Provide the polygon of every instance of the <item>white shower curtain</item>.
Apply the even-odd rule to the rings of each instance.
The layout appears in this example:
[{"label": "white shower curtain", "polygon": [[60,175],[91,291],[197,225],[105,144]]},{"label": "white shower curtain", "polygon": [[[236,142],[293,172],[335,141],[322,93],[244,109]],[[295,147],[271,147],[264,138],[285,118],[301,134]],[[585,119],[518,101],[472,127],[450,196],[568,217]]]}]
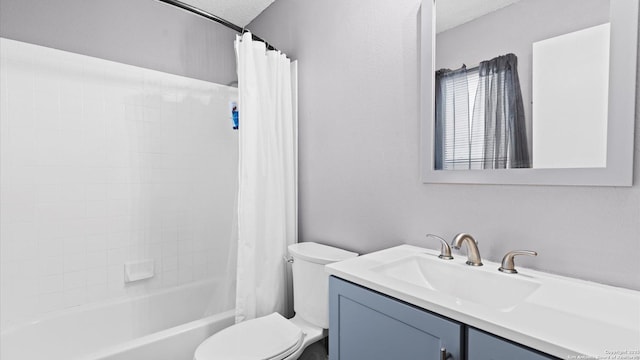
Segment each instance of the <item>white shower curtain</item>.
[{"label": "white shower curtain", "polygon": [[293,92],[292,79],[292,67],[292,63],[285,55],[275,51],[267,51],[264,43],[252,40],[250,32],[235,40],[237,64],[239,97],[239,148],[238,232],[236,302],[236,323],[276,312],[287,315],[290,310],[291,291],[287,264],[284,260],[288,245],[297,242],[297,211],[296,118],[294,110],[296,96]]}]

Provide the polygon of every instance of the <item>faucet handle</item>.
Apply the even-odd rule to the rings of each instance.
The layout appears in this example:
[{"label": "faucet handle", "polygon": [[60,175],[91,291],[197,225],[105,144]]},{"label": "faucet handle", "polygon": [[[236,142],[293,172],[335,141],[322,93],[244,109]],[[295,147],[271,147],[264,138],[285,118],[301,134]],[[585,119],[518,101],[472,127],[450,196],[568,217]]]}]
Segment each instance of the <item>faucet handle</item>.
[{"label": "faucet handle", "polygon": [[427,234],[426,237],[431,237],[436,239],[440,241],[441,245],[440,255],[438,257],[445,260],[451,260],[454,258],[451,254],[451,249],[447,241],[442,238],[442,237],[432,234]]},{"label": "faucet handle", "polygon": [[503,257],[501,266],[498,270],[505,273],[514,274],[518,273],[516,269],[515,270],[514,257],[517,255],[522,255],[537,256],[538,254],[537,252],[528,250],[518,250],[509,252]]}]

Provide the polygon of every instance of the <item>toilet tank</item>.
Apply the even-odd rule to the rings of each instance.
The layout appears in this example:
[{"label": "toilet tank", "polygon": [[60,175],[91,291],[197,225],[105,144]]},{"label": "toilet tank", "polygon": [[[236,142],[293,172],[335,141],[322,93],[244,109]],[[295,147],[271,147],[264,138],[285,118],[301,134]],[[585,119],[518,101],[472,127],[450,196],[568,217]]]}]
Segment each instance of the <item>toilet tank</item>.
[{"label": "toilet tank", "polygon": [[312,242],[304,242],[295,244],[289,245],[288,250],[293,259],[292,269],[293,277],[294,303],[294,308],[296,315],[309,322],[315,325],[326,329],[329,325],[328,320],[328,275],[324,269],[325,265],[331,263],[355,257],[359,254],[337,248]]}]

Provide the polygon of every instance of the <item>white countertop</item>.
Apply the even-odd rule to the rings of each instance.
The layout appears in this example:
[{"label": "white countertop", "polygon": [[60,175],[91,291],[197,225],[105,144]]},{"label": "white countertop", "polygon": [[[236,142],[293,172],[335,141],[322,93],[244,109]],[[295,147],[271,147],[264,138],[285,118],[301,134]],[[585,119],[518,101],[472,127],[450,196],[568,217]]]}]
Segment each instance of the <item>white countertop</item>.
[{"label": "white countertop", "polygon": [[[415,256],[438,256],[436,251],[408,245],[403,245],[327,265],[326,270],[329,274],[363,286],[452,319],[563,359],[588,356],[597,359],[617,359],[640,360],[640,292],[541,272],[516,266],[519,274],[502,274],[514,278],[518,277],[540,283],[539,288],[515,307],[507,309],[500,309],[461,299],[442,292],[384,275],[378,270],[381,266]],[[469,271],[497,271],[500,264],[484,261],[484,267],[468,267]],[[455,259],[450,261],[462,264],[467,260],[465,255],[454,255]]]}]

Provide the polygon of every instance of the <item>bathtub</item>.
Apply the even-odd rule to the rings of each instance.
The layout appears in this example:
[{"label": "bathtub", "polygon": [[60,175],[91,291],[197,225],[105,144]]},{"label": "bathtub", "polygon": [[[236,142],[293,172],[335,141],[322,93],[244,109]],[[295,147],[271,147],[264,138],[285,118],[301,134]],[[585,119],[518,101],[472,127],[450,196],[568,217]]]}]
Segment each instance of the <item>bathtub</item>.
[{"label": "bathtub", "polygon": [[218,283],[208,280],[160,291],[147,295],[91,305],[83,305],[3,330],[0,334],[0,360],[33,360],[37,359],[62,360],[192,360],[195,349],[201,342],[211,335],[233,324],[234,320],[234,310],[220,311],[221,306],[212,302],[214,296],[226,298],[225,294],[220,294]]}]

